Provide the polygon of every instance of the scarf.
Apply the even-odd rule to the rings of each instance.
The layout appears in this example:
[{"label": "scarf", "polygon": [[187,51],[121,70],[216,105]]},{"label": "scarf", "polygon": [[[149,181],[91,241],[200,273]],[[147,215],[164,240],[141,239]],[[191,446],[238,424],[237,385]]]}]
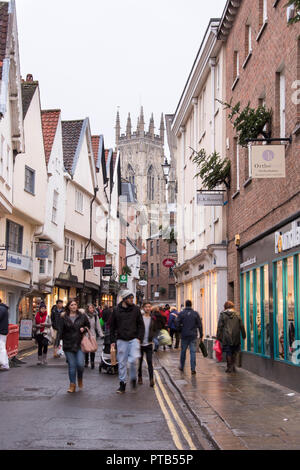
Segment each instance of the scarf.
[{"label": "scarf", "polygon": [[[36,320],[36,324],[46,323],[45,322],[47,317],[47,313],[46,311],[43,315],[41,312],[38,312],[35,319]],[[40,333],[41,333],[46,329],[43,327],[41,328],[40,329]]]}]

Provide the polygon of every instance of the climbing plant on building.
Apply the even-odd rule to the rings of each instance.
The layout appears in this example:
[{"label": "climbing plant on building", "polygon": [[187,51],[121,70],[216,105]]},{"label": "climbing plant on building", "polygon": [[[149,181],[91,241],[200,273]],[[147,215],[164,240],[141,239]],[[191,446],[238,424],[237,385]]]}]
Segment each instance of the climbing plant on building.
[{"label": "climbing plant on building", "polygon": [[193,151],[191,158],[193,163],[198,167],[198,172],[195,177],[200,177],[203,184],[203,188],[209,190],[213,190],[219,186],[224,184],[228,190],[230,187],[230,174],[231,164],[229,159],[223,159],[219,153],[214,152],[208,156],[204,148],[197,152],[192,149]]},{"label": "climbing plant on building", "polygon": [[271,131],[272,117],[273,113],[272,109],[268,109],[264,106],[259,106],[256,108],[250,108],[250,101],[245,108],[241,110],[241,104],[239,101],[235,106],[232,106],[232,98],[229,103],[218,100],[217,101],[223,105],[225,109],[229,109],[230,111],[228,117],[237,133],[238,140],[238,144],[244,147],[248,147],[248,139],[256,139],[260,136],[266,139],[271,138]]},{"label": "climbing plant on building", "polygon": [[127,275],[131,276],[132,272],[131,268],[128,266],[124,266],[122,269],[122,273],[123,275]]}]

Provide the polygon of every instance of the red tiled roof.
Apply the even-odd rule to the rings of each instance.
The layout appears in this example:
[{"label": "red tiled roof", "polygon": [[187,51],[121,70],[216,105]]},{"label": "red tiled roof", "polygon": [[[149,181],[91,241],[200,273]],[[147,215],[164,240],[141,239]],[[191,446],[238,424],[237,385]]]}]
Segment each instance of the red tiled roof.
[{"label": "red tiled roof", "polygon": [[44,144],[45,151],[46,163],[48,164],[57,129],[59,119],[61,112],[60,110],[45,110],[41,112],[42,118],[42,124]]},{"label": "red tiled roof", "polygon": [[100,136],[92,136],[91,138],[92,142],[92,146],[93,152],[94,157],[95,165],[97,164],[99,148]]},{"label": "red tiled roof", "polygon": [[9,19],[8,8],[9,5],[8,2],[0,2],[0,79],[2,79],[2,74],[3,60],[5,59],[7,42],[7,36]]}]

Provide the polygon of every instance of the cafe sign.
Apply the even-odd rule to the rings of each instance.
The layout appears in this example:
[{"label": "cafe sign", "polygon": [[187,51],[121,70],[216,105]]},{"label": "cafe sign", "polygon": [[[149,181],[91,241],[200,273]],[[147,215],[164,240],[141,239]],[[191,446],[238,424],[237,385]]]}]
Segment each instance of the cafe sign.
[{"label": "cafe sign", "polygon": [[291,230],[284,233],[280,232],[275,232],[275,253],[278,254],[284,251],[286,251],[300,245],[300,226],[298,226],[298,221],[293,221]]},{"label": "cafe sign", "polygon": [[285,178],[286,174],[285,167],[285,145],[254,145],[251,149],[252,171],[252,178]]}]

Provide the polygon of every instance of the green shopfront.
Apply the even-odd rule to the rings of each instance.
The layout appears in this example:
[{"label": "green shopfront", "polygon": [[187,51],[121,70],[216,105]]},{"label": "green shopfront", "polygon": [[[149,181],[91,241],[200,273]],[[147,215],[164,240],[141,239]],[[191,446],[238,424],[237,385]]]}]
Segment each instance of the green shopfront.
[{"label": "green shopfront", "polygon": [[247,337],[242,343],[242,366],[247,369],[264,377],[300,391],[300,291],[299,287],[300,279],[300,217],[281,225],[276,226],[273,231],[269,231],[255,240],[240,248],[240,302],[241,314],[246,329]]}]

